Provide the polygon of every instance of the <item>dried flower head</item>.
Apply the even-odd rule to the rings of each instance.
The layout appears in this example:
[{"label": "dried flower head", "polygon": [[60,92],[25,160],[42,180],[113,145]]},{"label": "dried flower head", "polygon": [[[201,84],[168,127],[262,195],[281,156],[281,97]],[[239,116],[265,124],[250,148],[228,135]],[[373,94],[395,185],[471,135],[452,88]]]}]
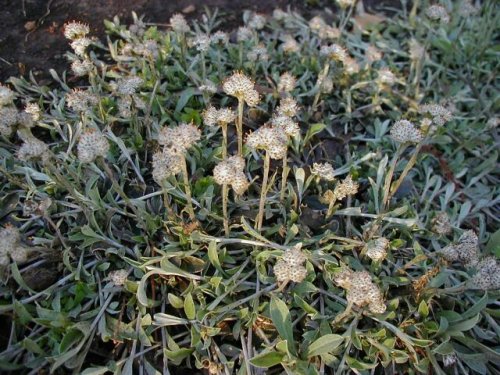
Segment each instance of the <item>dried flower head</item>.
[{"label": "dried flower head", "polygon": [[480,11],[480,7],[473,4],[471,0],[462,0],[462,1],[458,9],[458,14],[463,17],[469,17],[475,15]]},{"label": "dried flower head", "polygon": [[448,24],[450,20],[449,14],[448,13],[444,7],[440,5],[432,5],[427,8],[425,13],[429,19],[436,21],[438,21],[444,24]]},{"label": "dried flower head", "polygon": [[333,90],[333,79],[329,76],[327,76],[321,81],[320,86],[321,93],[326,94],[331,93]]},{"label": "dried flower head", "polygon": [[212,106],[209,107],[203,111],[202,116],[204,124],[208,126],[214,126],[218,124],[218,112],[217,108],[216,108]]},{"label": "dried flower head", "polygon": [[264,125],[252,133],[247,137],[247,144],[250,148],[257,149],[263,149],[267,151],[272,159],[282,159],[286,157],[287,149],[287,137],[282,130],[272,126]]},{"label": "dried flower head", "polygon": [[438,234],[442,235],[446,235],[452,232],[452,228],[449,217],[446,212],[439,212],[434,218],[432,221],[432,231]]},{"label": "dried flower head", "polygon": [[93,41],[89,38],[83,37],[84,38],[80,38],[73,40],[70,44],[71,48],[73,49],[76,55],[81,57],[85,56],[85,53],[87,48],[92,42]]},{"label": "dried flower head", "polygon": [[385,258],[387,254],[387,250],[389,246],[389,240],[383,237],[381,237],[374,240],[370,241],[365,245],[366,255],[371,259],[375,261],[381,261]]},{"label": "dried flower head", "polygon": [[142,78],[135,76],[132,76],[124,78],[118,80],[118,81],[111,84],[114,90],[120,95],[131,95],[135,94],[137,90],[144,82]]},{"label": "dried flower head", "polygon": [[22,145],[18,151],[17,156],[19,160],[24,161],[28,161],[34,159],[41,159],[44,161],[48,160],[49,155],[48,154],[49,149],[47,144],[39,140],[34,137],[27,137]]},{"label": "dried flower head", "polygon": [[493,117],[489,119],[488,120],[486,124],[486,128],[489,129],[494,129],[498,127],[500,123],[500,118],[498,117]]},{"label": "dried flower head", "polygon": [[73,61],[71,65],[71,69],[75,76],[85,76],[87,75],[93,70],[94,66],[92,62],[88,59],[78,60]]},{"label": "dried flower head", "polygon": [[208,80],[204,84],[198,87],[198,89],[203,93],[207,93],[205,94],[211,95],[215,94],[217,91],[217,87],[212,81]]},{"label": "dried flower head", "polygon": [[180,33],[186,33],[190,31],[190,28],[185,18],[182,14],[177,13],[172,16],[169,21],[172,28],[175,32]]},{"label": "dried flower head", "polygon": [[237,33],[237,41],[239,42],[243,42],[251,40],[253,37],[253,32],[250,28],[246,27],[239,27]]},{"label": "dried flower head", "polygon": [[109,150],[109,143],[105,136],[101,132],[94,130],[88,130],[82,134],[79,140],[77,148],[79,161],[83,163],[90,163],[94,161],[97,157],[101,157],[105,158]]},{"label": "dried flower head", "polygon": [[159,134],[158,139],[159,144],[164,146],[169,149],[173,152],[179,153],[183,153],[193,146],[201,137],[201,131],[193,124],[182,123],[176,127],[165,127],[161,130]]},{"label": "dried flower head", "polygon": [[382,52],[376,47],[372,45],[370,45],[366,50],[365,54],[366,58],[369,63],[374,63],[372,62],[378,61],[382,59]]},{"label": "dried flower head", "polygon": [[197,34],[193,40],[193,44],[199,52],[203,52],[204,53],[208,51],[210,47],[211,41],[210,37],[208,35],[204,34]]},{"label": "dried flower head", "polygon": [[344,60],[344,64],[345,72],[348,74],[355,74],[359,72],[360,71],[360,67],[356,60],[354,58],[348,57]]},{"label": "dried flower head", "polygon": [[282,44],[283,52],[286,53],[295,53],[300,51],[300,47],[295,38],[290,35],[286,35],[284,38],[284,43]]},{"label": "dried flower head", "polygon": [[278,260],[273,270],[277,281],[281,283],[290,281],[294,282],[299,283],[303,281],[307,275],[307,271],[303,264],[307,259],[301,250],[302,243],[299,243],[292,248],[285,251],[282,259]]},{"label": "dried flower head", "polygon": [[213,170],[214,178],[215,182],[221,185],[227,184],[231,186],[237,195],[241,195],[247,190],[249,183],[244,173],[245,161],[242,157],[238,156],[232,156],[218,163]]},{"label": "dried flower head", "polygon": [[355,1],[356,0],[337,0],[338,5],[343,9],[345,9],[354,5]]},{"label": "dried flower head", "polygon": [[326,24],[324,20],[319,16],[315,16],[309,21],[309,25],[310,29],[314,32],[319,32]]},{"label": "dried flower head", "polygon": [[318,35],[318,37],[322,40],[331,40],[340,38],[341,34],[341,33],[340,29],[325,24],[324,26],[317,31]]},{"label": "dried flower head", "polygon": [[109,278],[114,285],[119,286],[123,286],[127,280],[128,275],[128,271],[123,269],[119,270],[115,270],[110,272],[109,274]]},{"label": "dried flower head", "polygon": [[220,31],[215,32],[211,37],[211,42],[214,44],[219,44],[223,45],[228,43],[229,41],[229,36],[225,32],[218,30]]},{"label": "dried flower head", "polygon": [[0,85],[0,107],[12,104],[15,98],[15,93],[8,87],[1,84]]},{"label": "dried flower head", "polygon": [[259,93],[255,90],[253,81],[241,72],[234,72],[231,76],[225,79],[222,86],[225,93],[232,96],[236,97],[240,100],[244,100],[248,106],[253,107],[257,105],[259,101]]},{"label": "dried flower head", "polygon": [[383,68],[378,71],[378,75],[377,79],[378,83],[382,86],[386,85],[387,86],[391,86],[395,84],[396,82],[396,78],[394,74],[389,68]]},{"label": "dried flower head", "polygon": [[64,35],[67,39],[74,40],[84,37],[88,34],[89,34],[90,30],[89,25],[80,22],[74,21],[73,21],[66,23],[64,26]]},{"label": "dried flower head", "polygon": [[478,238],[476,234],[472,230],[468,230],[463,233],[457,242],[447,246],[438,252],[448,261],[452,262],[457,261],[468,267],[474,266],[478,261],[479,255],[478,242]]},{"label": "dried flower head", "polygon": [[8,225],[0,230],[0,266],[6,266],[10,263],[9,256],[15,263],[21,264],[27,261],[29,250],[20,243],[20,234],[19,230],[15,227],[11,225]]},{"label": "dried flower head", "polygon": [[409,49],[410,59],[414,61],[418,61],[424,59],[425,55],[425,50],[424,46],[419,43],[416,39],[412,38],[409,43]]},{"label": "dried flower head", "polygon": [[377,286],[372,282],[370,274],[365,271],[357,271],[355,272],[345,267],[342,271],[334,276],[334,282],[347,291],[346,297],[349,302],[359,307],[367,306],[372,313],[379,314],[384,313],[386,309],[382,294]]},{"label": "dried flower head", "polygon": [[280,21],[281,21],[288,17],[288,14],[281,9],[277,8],[275,10],[274,8],[272,15],[275,20]]},{"label": "dried flower head", "polygon": [[452,120],[453,118],[452,112],[446,108],[438,104],[426,104],[419,107],[419,112],[425,114],[429,114],[432,118],[433,123],[439,126],[443,126],[447,122]]},{"label": "dried flower head", "polygon": [[271,120],[271,124],[278,129],[282,131],[289,137],[294,137],[300,135],[300,128],[298,123],[294,121],[291,117],[284,115],[275,115]]},{"label": "dried flower head", "polygon": [[160,185],[162,185],[162,182],[170,176],[175,175],[182,172],[182,168],[183,158],[182,154],[175,152],[168,148],[165,148],[162,152],[158,152],[153,155],[152,165],[153,171],[152,170],[153,179]]},{"label": "dried flower head", "polygon": [[259,45],[253,47],[247,54],[247,59],[252,62],[261,61],[267,61],[269,57],[268,52],[266,48],[263,44],[257,44]]},{"label": "dried flower head", "polygon": [[311,171],[312,174],[318,176],[318,177],[327,181],[332,181],[336,178],[335,177],[333,166],[329,163],[325,162],[326,163],[314,163],[312,168]]},{"label": "dried flower head", "polygon": [[289,97],[283,99],[281,99],[279,105],[276,109],[276,113],[280,116],[296,117],[299,108],[297,103],[293,98]]},{"label": "dried flower head", "polygon": [[359,185],[353,181],[351,176],[349,174],[344,180],[335,187],[334,191],[334,195],[337,200],[340,200],[348,196],[355,195],[358,191]]},{"label": "dried flower head", "polygon": [[400,120],[395,123],[391,129],[390,134],[393,139],[398,142],[403,143],[408,142],[417,143],[423,141],[423,134],[414,124],[407,120]]},{"label": "dried flower head", "polygon": [[14,107],[0,107],[0,134],[8,138],[14,131],[14,127],[18,121],[18,110]]},{"label": "dried flower head", "polygon": [[288,72],[284,72],[280,77],[277,88],[279,92],[289,92],[293,91],[296,85],[296,80],[294,76]]},{"label": "dried flower head", "polygon": [[500,289],[500,263],[496,257],[492,256],[483,258],[476,266],[477,271],[476,273],[469,282],[470,287],[474,289],[487,290],[493,290]]},{"label": "dried flower head", "polygon": [[37,121],[41,119],[41,116],[42,112],[40,108],[37,103],[29,103],[27,104],[26,105],[24,111],[30,115],[33,121]]},{"label": "dried flower head", "polygon": [[343,47],[337,44],[332,44],[328,46],[322,46],[320,49],[320,55],[322,55],[337,61],[343,62],[347,59],[348,55],[346,49]]},{"label": "dried flower head", "polygon": [[254,13],[250,18],[248,22],[248,27],[255,30],[260,30],[264,28],[266,24],[266,17],[260,14]]},{"label": "dried flower head", "polygon": [[450,367],[455,365],[457,361],[457,357],[455,353],[451,353],[453,354],[448,354],[443,356],[443,363],[444,367]]},{"label": "dried flower head", "polygon": [[93,106],[98,104],[98,97],[94,94],[88,91],[81,90],[77,89],[73,89],[71,92],[66,94],[66,102],[67,106],[77,112],[85,112],[89,110]]}]

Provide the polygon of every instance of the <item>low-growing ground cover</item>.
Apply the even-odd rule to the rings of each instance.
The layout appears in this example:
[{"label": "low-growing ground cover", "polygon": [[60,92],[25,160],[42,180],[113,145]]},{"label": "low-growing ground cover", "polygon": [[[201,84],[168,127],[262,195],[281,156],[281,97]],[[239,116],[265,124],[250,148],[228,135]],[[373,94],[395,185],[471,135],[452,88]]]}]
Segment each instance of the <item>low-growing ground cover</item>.
[{"label": "low-growing ground cover", "polygon": [[161,373],[257,374],[424,373],[495,373],[499,371],[498,336],[499,243],[498,145],[497,40],[498,7],[492,0],[475,7],[470,1],[430,5],[417,2],[389,18],[369,17],[349,1],[339,1],[340,11],[331,19],[311,18],[277,9],[268,17],[245,11],[242,27],[230,34],[218,31],[221,20],[216,12],[206,14],[199,22],[189,23],[180,15],[173,16],[167,29],[146,25],[135,15],[133,25],[122,25],[118,18],[106,22],[108,40],[94,39],[85,23],[67,23],[64,34],[71,46],[69,73],[61,75],[52,70],[54,84],[42,87],[34,80],[12,78],[0,87],[1,177],[0,217],[1,311],[4,328],[0,368],[15,373],[152,374]]}]

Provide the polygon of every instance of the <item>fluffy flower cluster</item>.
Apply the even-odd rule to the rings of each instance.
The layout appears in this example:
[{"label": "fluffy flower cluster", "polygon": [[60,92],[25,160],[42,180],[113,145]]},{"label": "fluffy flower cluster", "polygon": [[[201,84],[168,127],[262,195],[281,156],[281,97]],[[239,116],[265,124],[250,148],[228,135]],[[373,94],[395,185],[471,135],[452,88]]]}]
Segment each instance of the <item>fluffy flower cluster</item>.
[{"label": "fluffy flower cluster", "polygon": [[284,53],[288,53],[288,54],[292,53],[296,53],[300,51],[300,47],[298,43],[295,39],[295,38],[290,35],[286,35],[284,38],[284,41],[282,45],[283,51]]},{"label": "fluffy flower cluster", "polygon": [[71,65],[71,69],[74,75],[80,77],[88,75],[93,70],[94,66],[94,64],[88,59],[84,59],[82,60],[74,60]]},{"label": "fluffy flower cluster", "polygon": [[349,58],[348,54],[345,48],[337,44],[332,44],[328,46],[322,46],[320,50],[320,55],[322,55],[337,61],[344,62]]},{"label": "fluffy flower cluster", "polygon": [[28,258],[29,250],[21,244],[20,239],[20,235],[19,231],[15,226],[8,225],[0,230],[0,266],[5,266],[9,265],[11,259],[15,262],[19,264],[25,263]]},{"label": "fluffy flower cluster", "polygon": [[131,95],[135,94],[137,90],[144,82],[142,78],[135,76],[129,76],[131,77],[121,78],[116,82],[112,82],[111,85],[112,89],[118,93],[116,94],[123,95]]},{"label": "fluffy flower cluster", "polygon": [[288,92],[286,93],[293,91],[296,85],[296,79],[293,75],[288,72],[284,72],[280,77],[277,88],[279,92]]},{"label": "fluffy flower cluster", "polygon": [[18,159],[22,161],[27,161],[35,159],[40,159],[44,162],[48,160],[49,156],[49,149],[47,144],[32,136],[30,137],[25,137],[24,142],[20,148],[17,153]]},{"label": "fluffy flower cluster", "polygon": [[255,13],[253,13],[248,22],[248,27],[254,30],[260,30],[264,28],[266,24],[266,20],[265,16]]},{"label": "fluffy flower cluster", "polygon": [[382,68],[377,72],[378,74],[377,81],[380,87],[387,86],[391,86],[395,84],[396,82],[396,78],[393,72],[388,68]]},{"label": "fluffy flower cluster", "polygon": [[229,41],[229,37],[226,32],[220,31],[216,31],[210,38],[212,43],[217,45],[218,44],[227,44]]},{"label": "fluffy flower cluster", "polygon": [[387,255],[387,250],[389,247],[389,240],[384,237],[382,237],[369,241],[365,246],[366,255],[371,259],[378,262],[384,259]]},{"label": "fluffy flower cluster", "polygon": [[178,33],[186,33],[190,31],[190,28],[184,16],[180,14],[174,14],[170,19],[170,24],[173,30]]},{"label": "fluffy flower cluster", "polygon": [[432,231],[438,234],[442,235],[446,235],[452,232],[452,228],[449,217],[446,212],[439,212],[434,218],[432,222]]},{"label": "fluffy flower cluster", "polygon": [[162,151],[158,152],[153,155],[152,166],[153,170],[152,172],[153,178],[160,186],[163,181],[172,175],[176,175],[182,171],[183,155],[177,152],[172,152],[172,149],[166,148]]},{"label": "fluffy flower cluster", "polygon": [[423,135],[420,129],[419,129],[411,122],[407,120],[398,120],[393,126],[390,131],[391,137],[396,141],[402,143],[409,142],[413,143],[417,143],[423,140]]},{"label": "fluffy flower cluster", "polygon": [[204,34],[197,34],[193,40],[192,39],[192,44],[196,49],[197,51],[205,53],[209,50],[211,42],[211,38],[208,35]]},{"label": "fluffy flower cluster", "polygon": [[236,113],[232,109],[228,108],[222,108],[218,109],[212,106],[210,106],[204,111],[202,115],[203,119],[205,125],[209,126],[222,125],[220,126],[226,125],[232,122],[236,119]]},{"label": "fluffy flower cluster", "polygon": [[309,22],[309,26],[312,32],[318,35],[321,40],[328,40],[337,39],[340,37],[341,33],[339,29],[335,27],[329,25],[319,16],[314,16]]},{"label": "fluffy flower cluster", "polygon": [[98,97],[94,94],[86,90],[73,89],[71,92],[66,94],[66,102],[67,106],[77,112],[84,112],[89,111],[91,107],[96,105],[99,101]]},{"label": "fluffy flower cluster", "polygon": [[279,106],[276,109],[276,114],[280,116],[296,117],[299,107],[297,103],[293,98],[289,97],[286,98],[282,99],[281,98]]},{"label": "fluffy flower cluster", "polygon": [[241,27],[239,27],[237,31],[237,41],[240,42],[245,42],[251,40],[253,37],[253,32],[250,28],[243,26]]},{"label": "fluffy flower cluster", "polygon": [[438,104],[426,104],[419,107],[419,112],[423,114],[429,114],[432,118],[432,122],[438,126],[443,126],[447,122],[452,120],[453,118],[452,112],[448,109]]},{"label": "fluffy flower cluster", "polygon": [[326,163],[314,163],[312,168],[311,171],[312,174],[317,176],[327,181],[332,181],[336,178],[335,177],[333,166],[329,163],[325,162]]},{"label": "fluffy flower cluster", "polygon": [[223,85],[223,89],[226,94],[236,97],[240,100],[244,100],[248,106],[252,107],[256,106],[259,102],[259,95],[253,86],[255,85],[253,81],[241,72],[234,72],[233,75],[224,80]]},{"label": "fluffy flower cluster", "polygon": [[86,48],[92,43],[91,39],[86,36],[90,31],[89,26],[79,22],[73,21],[68,23],[64,27],[64,34],[67,39],[71,40],[70,44],[74,51],[77,56],[81,57],[85,57]]},{"label": "fluffy flower cluster", "polygon": [[284,115],[275,114],[271,120],[271,124],[279,130],[283,131],[288,137],[294,137],[300,134],[300,128],[298,123],[294,121],[291,117]]},{"label": "fluffy flower cluster", "polygon": [[269,55],[266,47],[262,44],[258,44],[258,45],[253,47],[247,54],[247,59],[252,62],[262,61],[266,61],[269,59]]},{"label": "fluffy flower cluster", "polygon": [[460,5],[458,9],[458,14],[463,17],[467,17],[472,16],[476,14],[480,11],[480,7],[477,6],[472,3],[472,0],[463,0]]},{"label": "fluffy flower cluster", "polygon": [[193,146],[201,137],[201,131],[193,124],[182,123],[175,127],[164,127],[160,132],[158,138],[158,143],[168,149],[175,153],[183,153]]},{"label": "fluffy flower cluster", "polygon": [[353,181],[351,176],[349,174],[342,182],[335,187],[333,194],[336,200],[340,200],[346,197],[351,195],[355,195],[358,191],[359,185]]},{"label": "fluffy flower cluster", "polygon": [[386,308],[382,294],[377,286],[372,282],[370,274],[366,271],[353,271],[349,268],[345,268],[339,273],[334,276],[334,282],[347,291],[346,297],[348,301],[359,307],[367,306],[372,313],[381,314],[385,312]]},{"label": "fluffy flower cluster", "polygon": [[439,5],[435,4],[437,5],[432,5],[426,9],[426,13],[427,17],[431,19],[431,20],[438,21],[444,24],[448,24],[450,20],[449,14],[443,6]]},{"label": "fluffy flower cluster", "polygon": [[456,261],[459,262],[467,267],[473,266],[477,264],[479,256],[478,241],[478,237],[472,230],[468,230],[463,233],[456,243],[451,244],[445,247],[439,252],[447,261],[454,262]]},{"label": "fluffy flower cluster", "polygon": [[0,107],[2,106],[6,106],[12,104],[15,98],[15,93],[8,87],[1,84],[0,85]]},{"label": "fluffy flower cluster", "polygon": [[221,185],[228,184],[226,185],[231,185],[236,194],[241,195],[248,189],[249,183],[244,173],[245,161],[242,157],[238,156],[232,156],[216,165],[213,172],[215,182]]},{"label": "fluffy flower cluster", "polygon": [[425,49],[417,40],[412,38],[409,43],[409,51],[410,59],[414,61],[418,61],[423,59],[425,56]]},{"label": "fluffy flower cluster", "polygon": [[123,269],[119,270],[115,270],[110,272],[109,274],[109,278],[113,284],[117,286],[121,286],[124,285],[127,280],[128,275],[128,271]]},{"label": "fluffy flower cluster", "polygon": [[105,158],[109,150],[109,143],[105,136],[101,132],[94,130],[89,130],[82,134],[79,140],[77,147],[78,156],[79,160],[83,163],[90,163],[94,161],[97,157],[101,157]]},{"label": "fluffy flower cluster", "polygon": [[378,61],[382,59],[382,52],[376,47],[372,45],[370,45],[366,50],[365,54],[366,58],[369,63],[374,63],[372,62]]},{"label": "fluffy flower cluster", "polygon": [[248,146],[254,149],[263,149],[267,151],[272,159],[282,159],[286,157],[287,149],[287,136],[282,130],[274,126],[264,125],[248,136],[246,142]]},{"label": "fluffy flower cluster", "polygon": [[282,259],[278,260],[274,267],[274,273],[276,278],[278,282],[282,283],[290,281],[294,282],[299,283],[303,281],[307,275],[307,271],[304,265],[303,265],[307,259],[305,255],[301,250],[301,244],[297,244],[297,245],[290,249],[284,252]]},{"label": "fluffy flower cluster", "polygon": [[475,275],[469,281],[470,286],[474,289],[487,290],[493,290],[500,289],[500,264],[498,260],[493,256],[488,257],[484,258],[478,263],[476,267],[477,271]]}]

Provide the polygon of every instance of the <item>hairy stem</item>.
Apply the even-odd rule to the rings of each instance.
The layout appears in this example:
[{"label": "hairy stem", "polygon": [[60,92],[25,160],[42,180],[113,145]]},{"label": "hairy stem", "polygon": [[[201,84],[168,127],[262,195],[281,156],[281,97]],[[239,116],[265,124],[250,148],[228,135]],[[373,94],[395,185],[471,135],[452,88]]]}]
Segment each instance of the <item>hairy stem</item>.
[{"label": "hairy stem", "polygon": [[270,156],[268,151],[266,150],[265,154],[264,165],[264,169],[263,180],[261,189],[261,193],[259,205],[259,209],[258,214],[255,221],[257,231],[261,231],[264,214],[265,203],[267,192],[267,187],[269,174],[270,162]]},{"label": "hairy stem", "polygon": [[196,221],[196,217],[194,211],[194,209],[192,203],[192,195],[190,185],[187,168],[186,160],[187,159],[183,158],[182,167],[182,174],[184,187],[187,201],[187,208],[189,216],[192,221]]},{"label": "hairy stem", "polygon": [[314,112],[319,102],[319,101],[321,94],[321,87],[324,80],[328,74],[330,65],[328,60],[327,61],[321,73],[319,74],[317,82],[317,88],[318,90],[315,96],[312,107],[312,111],[310,112]]},{"label": "hairy stem", "polygon": [[238,155],[243,158],[243,119],[244,101],[242,98],[238,98],[238,120],[236,126],[237,130],[238,144]]},{"label": "hairy stem", "polygon": [[289,171],[287,160],[287,159],[286,155],[283,159],[282,172],[282,182],[280,194],[280,201],[283,202],[285,198],[285,196],[287,185],[287,178]]},{"label": "hairy stem", "polygon": [[229,190],[228,188],[228,184],[223,184],[222,189],[223,210],[224,225],[224,229],[226,237],[229,237],[230,232],[229,229],[228,207],[228,194]]},{"label": "hairy stem", "polygon": [[419,153],[423,145],[423,141],[421,141],[417,146],[411,158],[406,165],[403,171],[394,185],[390,191],[388,198],[388,200],[396,193],[403,181],[406,176],[415,164]]},{"label": "hairy stem", "polygon": [[222,141],[222,158],[224,161],[227,157],[227,124],[223,123],[222,122],[221,127],[223,136]]},{"label": "hairy stem", "polygon": [[393,158],[388,172],[385,179],[383,191],[382,211],[385,212],[387,204],[388,204],[390,196],[390,188],[395,169],[400,156],[407,147],[407,144],[400,144]]}]

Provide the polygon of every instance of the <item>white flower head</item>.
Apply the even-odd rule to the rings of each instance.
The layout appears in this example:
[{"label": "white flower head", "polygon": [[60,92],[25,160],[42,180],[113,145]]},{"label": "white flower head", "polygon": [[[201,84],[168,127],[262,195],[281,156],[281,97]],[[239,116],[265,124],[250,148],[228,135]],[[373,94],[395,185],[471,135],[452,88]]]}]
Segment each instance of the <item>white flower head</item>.
[{"label": "white flower head", "polygon": [[327,181],[333,181],[335,178],[334,170],[333,166],[329,163],[325,162],[326,163],[313,163],[313,166],[311,170],[311,173]]},{"label": "white flower head", "polygon": [[17,155],[20,160],[24,161],[28,161],[34,159],[41,159],[44,161],[48,160],[48,152],[49,150],[48,145],[34,137],[27,137],[22,145],[18,151]]},{"label": "white flower head", "polygon": [[215,182],[218,184],[222,185],[226,184],[231,186],[237,195],[241,195],[247,190],[249,183],[247,178],[244,173],[245,161],[242,157],[238,156],[232,156],[218,163],[215,168],[213,173]]},{"label": "white flower head", "polygon": [[83,163],[90,163],[94,161],[97,157],[101,157],[105,158],[109,150],[109,143],[105,136],[98,131],[94,130],[89,130],[82,134],[79,140],[77,148],[79,161]]},{"label": "white flower head", "polygon": [[15,126],[18,122],[18,110],[14,107],[0,107],[0,134],[8,138],[15,130]]},{"label": "white flower head", "polygon": [[93,41],[89,38],[83,37],[84,38],[79,38],[74,40],[70,43],[71,49],[72,47],[75,53],[75,54],[81,57],[85,56],[85,53],[87,48],[92,42]]},{"label": "white flower head", "polygon": [[89,25],[80,22],[74,21],[73,21],[66,23],[64,26],[64,35],[67,39],[74,40],[85,37],[90,31]]},{"label": "white flower head", "polygon": [[284,72],[280,77],[279,79],[278,86],[277,88],[279,92],[290,92],[294,90],[296,85],[296,79],[293,75],[288,72]]},{"label": "white flower head", "polygon": [[402,143],[408,142],[413,143],[418,143],[423,140],[423,134],[414,124],[407,120],[398,120],[393,126],[390,132],[391,137],[396,141]]},{"label": "white flower head", "polygon": [[444,24],[448,24],[450,20],[449,14],[443,6],[439,5],[435,4],[437,5],[432,5],[426,9],[426,14],[428,18],[434,21],[438,21]]},{"label": "white flower head", "polygon": [[246,27],[239,27],[237,33],[237,41],[239,42],[243,42],[251,40],[253,37],[253,32],[250,28]]},{"label": "white flower head", "polygon": [[225,79],[222,86],[225,93],[229,95],[245,101],[248,106],[253,107],[257,105],[259,101],[259,93],[255,90],[253,81],[241,72],[234,72],[233,75]]},{"label": "white flower head", "polygon": [[279,106],[276,108],[276,112],[279,116],[283,116],[294,117],[296,116],[299,109],[299,107],[296,101],[291,97],[286,97],[288,98],[281,99],[280,102]]},{"label": "white flower head", "polygon": [[193,44],[199,52],[203,52],[204,53],[208,51],[210,47],[211,41],[210,37],[208,35],[204,34],[198,34],[193,40]]},{"label": "white flower head", "polygon": [[354,195],[358,192],[359,186],[356,182],[353,181],[351,176],[349,174],[343,181],[336,186],[333,193],[336,199],[340,200],[348,196]]},{"label": "white flower head", "polygon": [[248,27],[254,30],[260,30],[264,28],[266,24],[266,17],[262,15],[255,13],[250,17],[250,18],[248,22]]},{"label": "white flower head", "polygon": [[295,38],[290,35],[286,35],[284,38],[284,43],[282,44],[283,52],[286,53],[296,53],[300,51],[300,47],[298,43],[295,39]]},{"label": "white flower head", "polygon": [[71,69],[74,74],[74,75],[79,77],[88,75],[93,69],[94,67],[93,63],[89,59],[85,59],[81,60],[77,59],[78,60],[73,61],[71,65]]},{"label": "white flower head", "polygon": [[163,181],[172,175],[175,175],[182,172],[183,155],[180,153],[174,151],[169,148],[166,148],[162,151],[158,152],[153,155],[152,166],[152,173],[154,181],[161,185]]},{"label": "white flower head", "polygon": [[282,159],[286,157],[288,140],[286,134],[281,130],[275,127],[267,125],[265,125],[248,135],[246,144],[251,148],[256,149],[263,149],[267,151],[272,159]]},{"label": "white flower head", "polygon": [[15,93],[8,87],[1,84],[0,85],[0,107],[12,104],[15,98]]},{"label": "white flower head", "polygon": [[190,31],[190,28],[184,16],[180,14],[174,14],[170,19],[170,24],[173,30],[178,33],[186,33]]}]

